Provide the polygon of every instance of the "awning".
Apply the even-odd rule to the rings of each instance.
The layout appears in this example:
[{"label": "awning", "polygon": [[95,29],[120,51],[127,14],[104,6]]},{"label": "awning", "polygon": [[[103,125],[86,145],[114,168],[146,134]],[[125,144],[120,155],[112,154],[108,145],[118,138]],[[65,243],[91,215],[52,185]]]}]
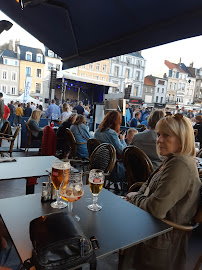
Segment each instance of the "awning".
[{"label": "awning", "polygon": [[145,0],[138,1],[126,0],[102,0],[98,1],[92,0],[32,0],[36,2],[45,1],[49,3],[43,3],[32,8],[28,6],[22,11],[19,4],[14,0],[1,0],[1,10],[26,30],[42,42],[49,48],[59,55],[64,60],[64,69],[96,61],[123,54],[140,50],[185,38],[196,36],[202,34],[202,1],[196,0],[191,1],[185,0],[171,0],[167,2],[160,0],[155,0],[151,1]]}]

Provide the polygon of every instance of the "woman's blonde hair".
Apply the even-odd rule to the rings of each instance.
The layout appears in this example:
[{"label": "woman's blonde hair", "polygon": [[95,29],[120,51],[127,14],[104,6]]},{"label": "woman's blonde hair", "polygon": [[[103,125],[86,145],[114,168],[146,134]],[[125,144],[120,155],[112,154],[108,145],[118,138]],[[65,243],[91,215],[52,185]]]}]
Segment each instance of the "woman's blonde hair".
[{"label": "woman's blonde hair", "polygon": [[194,156],[196,155],[195,146],[195,142],[194,131],[190,120],[186,117],[180,114],[176,114],[173,116],[168,116],[161,119],[157,122],[156,127],[156,128],[169,135],[173,135],[177,136],[180,141],[181,146],[181,150],[177,153],[175,154],[180,154]]},{"label": "woman's blonde hair", "polygon": [[30,119],[34,119],[38,124],[41,116],[42,111],[40,110],[34,110],[31,115],[29,119],[30,121]]},{"label": "woman's blonde hair", "polygon": [[64,111],[69,112],[70,111],[70,107],[68,103],[64,102],[66,103],[63,103],[63,112],[66,112]]}]

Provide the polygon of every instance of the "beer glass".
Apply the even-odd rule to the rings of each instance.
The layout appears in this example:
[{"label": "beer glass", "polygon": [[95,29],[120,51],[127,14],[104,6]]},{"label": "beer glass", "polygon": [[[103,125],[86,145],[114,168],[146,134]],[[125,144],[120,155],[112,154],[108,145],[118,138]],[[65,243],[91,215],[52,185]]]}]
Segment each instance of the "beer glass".
[{"label": "beer glass", "polygon": [[51,207],[61,209],[61,208],[65,208],[67,205],[67,203],[62,201],[59,193],[59,188],[61,183],[63,182],[68,183],[71,171],[70,163],[68,162],[64,162],[55,160],[53,164],[52,169],[51,179],[54,187],[56,191],[56,202],[51,203]]},{"label": "beer glass", "polygon": [[102,206],[98,205],[97,203],[98,199],[98,195],[101,191],[103,187],[104,183],[105,176],[104,175],[104,171],[97,169],[93,169],[90,171],[89,178],[89,183],[90,189],[93,195],[93,204],[89,205],[88,204],[88,209],[92,211],[97,211],[101,210]]},{"label": "beer glass", "polygon": [[79,222],[80,218],[76,215],[74,215],[73,210],[73,202],[77,201],[78,200],[83,196],[84,192],[83,184],[82,180],[82,176],[83,172],[71,172],[71,174],[68,182],[63,181],[60,186],[60,194],[62,198],[68,202],[68,212],[74,216]]}]

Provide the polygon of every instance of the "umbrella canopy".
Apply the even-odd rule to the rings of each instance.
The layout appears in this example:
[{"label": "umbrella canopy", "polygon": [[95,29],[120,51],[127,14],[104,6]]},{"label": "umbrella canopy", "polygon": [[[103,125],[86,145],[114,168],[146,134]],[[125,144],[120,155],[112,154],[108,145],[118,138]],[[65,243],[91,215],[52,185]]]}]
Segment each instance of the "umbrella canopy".
[{"label": "umbrella canopy", "polygon": [[3,92],[1,92],[3,95],[3,99],[5,104],[6,104],[13,100],[14,100],[15,102],[16,98],[15,96],[10,96]]},{"label": "umbrella canopy", "polygon": [[[34,7],[26,6],[24,10],[21,10],[20,5],[14,0],[1,0],[1,10],[26,30],[46,45],[50,49],[63,58],[64,64],[64,69],[96,61],[123,54],[140,50],[185,38],[200,35],[202,34],[202,1],[195,0],[191,1],[185,0],[171,0],[167,2],[160,0],[155,0],[151,1],[147,0],[136,1],[130,0],[102,0],[98,1],[92,0],[77,0],[73,1],[67,0],[22,0],[22,2],[31,2]],[[47,2],[38,5],[34,5],[35,2]]]},{"label": "umbrella canopy", "polygon": [[[28,102],[32,102],[38,104],[40,104],[40,101],[36,99],[35,99],[28,95],[26,100],[26,104]],[[17,98],[16,97],[17,101],[18,101],[22,103],[24,102],[24,93],[21,95]]]}]

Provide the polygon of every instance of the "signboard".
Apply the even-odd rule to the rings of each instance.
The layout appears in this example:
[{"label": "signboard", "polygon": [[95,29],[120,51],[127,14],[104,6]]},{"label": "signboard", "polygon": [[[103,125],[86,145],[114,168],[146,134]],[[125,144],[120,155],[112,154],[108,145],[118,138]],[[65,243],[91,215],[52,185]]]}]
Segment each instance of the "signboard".
[{"label": "signboard", "polygon": [[142,104],[143,102],[143,100],[138,98],[130,98],[129,101],[129,103],[134,104]]},{"label": "signboard", "polygon": [[27,76],[25,81],[24,96],[24,103],[28,102],[27,101],[27,97],[29,96],[31,90],[32,78],[33,77]]}]

